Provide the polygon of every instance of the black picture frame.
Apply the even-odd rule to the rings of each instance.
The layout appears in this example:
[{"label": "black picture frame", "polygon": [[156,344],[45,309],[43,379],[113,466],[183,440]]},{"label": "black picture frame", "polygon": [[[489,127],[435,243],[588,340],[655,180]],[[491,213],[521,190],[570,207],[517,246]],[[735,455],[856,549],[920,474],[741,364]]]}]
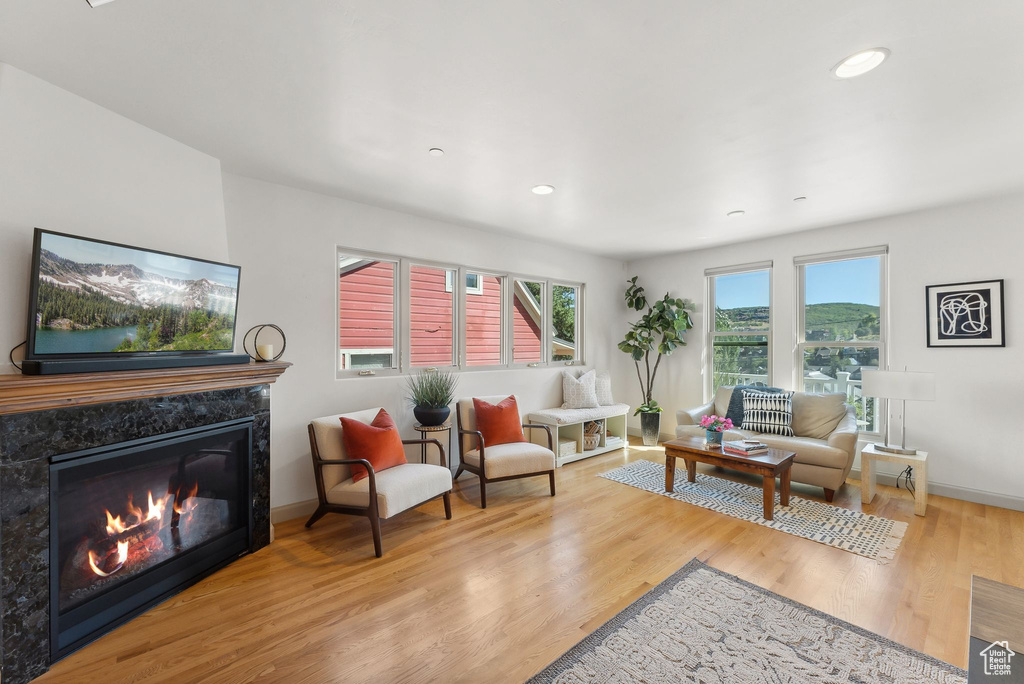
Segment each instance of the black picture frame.
[{"label": "black picture frame", "polygon": [[927,348],[972,348],[1005,347],[1005,311],[1003,278],[926,286],[926,324]]},{"label": "black picture frame", "polygon": [[[241,286],[241,266],[185,255],[83,236],[38,228],[34,228],[32,260],[30,272],[30,284],[25,357],[26,361],[44,361],[106,359],[136,359],[222,357],[227,357],[233,354],[237,331],[237,309]],[[178,350],[123,352],[80,352],[40,354],[36,352],[36,319],[38,298],[41,242],[43,235],[51,235],[188,260],[236,269],[238,276],[238,285],[236,289],[235,314],[233,322],[231,346],[225,349],[209,350]]]}]

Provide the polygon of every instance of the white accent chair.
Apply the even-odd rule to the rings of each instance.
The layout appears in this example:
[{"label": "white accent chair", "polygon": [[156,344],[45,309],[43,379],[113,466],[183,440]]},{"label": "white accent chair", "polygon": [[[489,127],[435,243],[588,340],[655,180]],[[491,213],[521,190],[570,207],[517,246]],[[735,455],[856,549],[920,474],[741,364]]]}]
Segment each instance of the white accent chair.
[{"label": "white accent chair", "polygon": [[[367,410],[318,418],[309,423],[308,430],[319,503],[318,507],[306,523],[307,529],[328,512],[364,516],[370,521],[376,558],[382,557],[382,546],[380,521],[439,497],[443,499],[446,519],[452,519],[450,495],[453,485],[452,475],[447,466],[444,448],[437,439],[402,440],[404,445],[435,445],[439,454],[439,465],[424,463],[406,463],[376,472],[368,460],[348,458],[343,444],[341,417],[351,418],[367,424],[371,423],[381,408]],[[369,475],[358,481],[352,481],[351,465],[364,465]]]},{"label": "white accent chair", "polygon": [[[477,475],[480,480],[481,508],[487,508],[486,487],[487,483],[545,475],[549,475],[550,495],[555,497],[555,459],[552,434],[548,425],[522,424],[523,429],[541,429],[547,432],[548,448],[531,441],[485,446],[483,435],[476,429],[475,412],[473,398],[464,398],[457,401],[456,410],[460,462],[455,475],[456,480],[464,470]],[[483,401],[494,404],[506,399],[508,395],[477,397]]]}]

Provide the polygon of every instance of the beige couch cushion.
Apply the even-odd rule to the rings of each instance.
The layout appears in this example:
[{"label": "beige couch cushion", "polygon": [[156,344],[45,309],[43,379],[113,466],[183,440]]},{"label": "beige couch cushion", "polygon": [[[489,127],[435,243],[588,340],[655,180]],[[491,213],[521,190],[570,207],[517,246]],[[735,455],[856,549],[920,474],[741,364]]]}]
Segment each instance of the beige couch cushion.
[{"label": "beige couch cushion", "polygon": [[849,455],[841,449],[830,446],[821,440],[805,437],[789,437],[767,434],[760,434],[756,437],[770,447],[795,452],[796,456],[794,462],[842,469],[846,466]]},{"label": "beige couch cushion", "polygon": [[714,414],[724,418],[727,414],[733,390],[733,386],[720,386],[716,392],[714,400]]},{"label": "beige couch cushion", "polygon": [[836,428],[846,413],[846,395],[841,393],[820,394],[797,392],[792,396],[792,405],[793,411],[792,426],[794,433],[798,436],[819,439],[827,439]]},{"label": "beige couch cushion", "polygon": [[[542,446],[528,442],[520,442],[490,446],[485,446],[485,477],[490,478],[497,478],[554,470],[555,466],[555,457],[552,451]],[[479,451],[475,449],[465,454],[465,461],[471,465],[479,467]]]},{"label": "beige couch cushion", "polygon": [[[430,464],[407,463],[380,471],[375,474],[379,517],[388,518],[452,489],[452,474],[447,468]],[[359,507],[367,507],[369,503],[369,477],[355,482],[350,478],[335,485],[328,490],[326,496],[328,502],[339,505]]]}]

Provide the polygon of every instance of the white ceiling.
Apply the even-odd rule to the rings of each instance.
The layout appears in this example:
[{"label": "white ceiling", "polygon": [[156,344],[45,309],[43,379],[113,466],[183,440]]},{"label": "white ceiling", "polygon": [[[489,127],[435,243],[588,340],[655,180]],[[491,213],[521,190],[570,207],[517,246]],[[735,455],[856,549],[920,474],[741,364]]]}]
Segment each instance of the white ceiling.
[{"label": "white ceiling", "polygon": [[[84,0],[0,0],[0,59],[221,159],[227,171],[532,238],[574,244],[593,252],[620,257],[708,246],[1024,189],[1024,1],[965,2],[926,0],[689,0],[121,0],[92,10]],[[828,69],[853,51],[888,46],[893,56],[876,71],[848,82],[831,79]],[[553,196],[535,196],[529,188],[542,183],[557,186]],[[447,151],[442,159],[426,154],[435,145]],[[725,218],[734,208],[747,210],[743,218]]]}]

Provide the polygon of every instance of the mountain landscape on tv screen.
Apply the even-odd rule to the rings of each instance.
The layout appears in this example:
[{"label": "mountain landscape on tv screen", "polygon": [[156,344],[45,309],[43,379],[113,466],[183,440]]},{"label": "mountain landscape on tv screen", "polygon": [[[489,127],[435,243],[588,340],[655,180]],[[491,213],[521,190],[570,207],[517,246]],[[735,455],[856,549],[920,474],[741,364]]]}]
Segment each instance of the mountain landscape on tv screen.
[{"label": "mountain landscape on tv screen", "polygon": [[41,354],[213,350],[230,350],[232,346],[237,288],[207,279],[178,279],[143,270],[132,264],[80,263],[41,248],[36,306],[36,352]]}]

